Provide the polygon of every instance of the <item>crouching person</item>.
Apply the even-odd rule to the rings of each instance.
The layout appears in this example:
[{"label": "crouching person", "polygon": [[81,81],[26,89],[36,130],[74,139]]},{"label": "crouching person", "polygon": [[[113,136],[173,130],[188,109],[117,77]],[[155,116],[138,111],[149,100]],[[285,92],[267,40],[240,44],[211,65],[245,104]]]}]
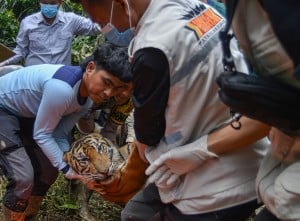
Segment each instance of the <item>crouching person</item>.
[{"label": "crouching person", "polygon": [[29,216],[34,217],[38,212],[41,202],[50,187],[55,181],[60,170],[67,179],[79,179],[84,180],[88,178],[77,174],[63,160],[63,153],[69,149],[68,136],[75,124],[88,110],[94,102],[99,103],[123,90],[125,83],[132,80],[129,67],[127,50],[105,43],[97,48],[91,57],[81,67],[77,66],[53,65],[45,64],[26,67],[7,74],[0,78],[0,163],[8,180],[6,192],[3,199],[4,209],[4,221],[19,221],[28,220]]}]

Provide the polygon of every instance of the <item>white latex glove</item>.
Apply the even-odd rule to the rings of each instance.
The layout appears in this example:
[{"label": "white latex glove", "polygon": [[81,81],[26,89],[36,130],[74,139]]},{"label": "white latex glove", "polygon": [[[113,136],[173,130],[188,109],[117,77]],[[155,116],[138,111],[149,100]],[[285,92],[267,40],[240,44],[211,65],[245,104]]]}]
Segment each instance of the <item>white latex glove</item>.
[{"label": "white latex glove", "polygon": [[155,182],[157,186],[161,186],[168,187],[175,185],[181,175],[186,174],[193,170],[197,168],[204,162],[208,159],[216,157],[217,159],[217,155],[207,150],[207,134],[199,139],[192,143],[172,149],[169,151],[163,154],[148,167],[146,171],[146,175],[149,175],[149,182]]},{"label": "white latex glove", "polygon": [[[174,173],[165,165],[163,165],[157,169],[154,173],[152,173],[148,180],[148,182],[153,183],[155,183],[157,187],[165,189],[166,188],[170,188],[176,185],[179,181],[180,175]],[[146,173],[147,175],[147,170]]]}]

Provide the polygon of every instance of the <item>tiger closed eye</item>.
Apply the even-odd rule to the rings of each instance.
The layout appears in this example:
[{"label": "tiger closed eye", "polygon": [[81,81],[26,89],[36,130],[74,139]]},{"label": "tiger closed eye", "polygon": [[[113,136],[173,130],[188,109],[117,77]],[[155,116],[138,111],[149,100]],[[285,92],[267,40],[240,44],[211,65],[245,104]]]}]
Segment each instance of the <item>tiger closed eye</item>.
[{"label": "tiger closed eye", "polygon": [[[104,166],[109,168],[106,168],[108,172],[113,173],[118,166],[124,162],[126,158],[124,158],[118,150],[116,146],[109,140],[101,135],[97,133],[92,133],[94,134],[87,135],[74,142],[71,146],[70,150],[65,153],[65,159],[72,168],[77,171],[81,174],[87,174],[92,175],[92,178],[95,182],[103,180],[103,176],[107,176],[109,174],[99,174],[95,172],[95,164],[90,162],[92,161],[86,157],[81,158],[77,157],[72,157],[72,159],[68,158],[69,155],[76,156],[82,155],[84,153],[90,152],[88,156],[92,156],[96,158],[97,154],[99,154],[107,159],[96,165],[100,167]],[[103,171],[102,169],[97,171]],[[99,164],[103,163],[103,165]]]}]

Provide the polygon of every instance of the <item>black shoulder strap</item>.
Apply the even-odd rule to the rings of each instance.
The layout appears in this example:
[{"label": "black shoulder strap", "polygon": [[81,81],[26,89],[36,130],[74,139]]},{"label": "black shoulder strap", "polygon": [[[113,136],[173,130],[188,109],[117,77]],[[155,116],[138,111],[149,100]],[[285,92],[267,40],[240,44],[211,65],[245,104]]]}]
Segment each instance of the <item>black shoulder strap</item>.
[{"label": "black shoulder strap", "polygon": [[234,14],[238,1],[239,0],[226,0],[226,8],[227,22],[225,27],[220,33],[220,38],[222,43],[223,55],[223,62],[224,70],[227,71],[234,71],[236,70],[230,50],[230,40],[232,39],[233,35],[228,33],[231,26],[232,21]]},{"label": "black shoulder strap", "polygon": [[[222,58],[223,66],[225,71],[235,72],[236,70],[232,55],[230,49],[230,42],[234,35],[229,33],[229,32],[234,15],[235,10],[238,2],[238,0],[226,0],[226,12],[227,20],[226,24],[224,28],[220,33],[220,37],[222,45],[223,55],[223,60]],[[230,110],[232,118],[231,122],[231,126],[235,129],[239,129],[241,128],[241,124],[240,120],[241,116],[240,114],[236,113],[232,110]]]},{"label": "black shoulder strap", "polygon": [[230,28],[232,20],[233,20],[234,13],[238,2],[238,0],[226,0],[226,9],[227,23],[225,29],[228,32]]}]

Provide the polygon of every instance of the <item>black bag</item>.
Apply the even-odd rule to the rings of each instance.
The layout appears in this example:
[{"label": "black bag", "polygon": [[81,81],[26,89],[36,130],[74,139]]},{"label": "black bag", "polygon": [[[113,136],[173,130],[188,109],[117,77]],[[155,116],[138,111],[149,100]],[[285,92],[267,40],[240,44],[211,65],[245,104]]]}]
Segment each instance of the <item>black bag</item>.
[{"label": "black bag", "polygon": [[[231,54],[229,45],[230,41],[233,36],[228,33],[237,2],[237,0],[227,0],[227,12],[228,18],[226,28],[220,33],[223,49],[223,61],[225,72],[220,75],[217,79],[217,82],[220,88],[219,93],[220,98],[224,103],[230,107],[233,117],[232,126],[237,129],[239,129],[241,125],[239,121],[240,115],[244,115],[250,118],[255,119],[288,132],[300,129],[300,101],[300,91],[293,87],[272,77],[265,77],[253,75],[249,75],[242,73],[236,71]],[[238,122],[238,124],[234,124],[234,122]]]},{"label": "black bag", "polygon": [[266,78],[259,77],[238,72],[224,72],[217,78],[217,82],[220,88],[219,93],[220,98],[226,105],[230,107],[232,111],[260,121],[284,130],[296,130],[300,129],[300,91],[286,84],[270,78],[264,79]]}]

